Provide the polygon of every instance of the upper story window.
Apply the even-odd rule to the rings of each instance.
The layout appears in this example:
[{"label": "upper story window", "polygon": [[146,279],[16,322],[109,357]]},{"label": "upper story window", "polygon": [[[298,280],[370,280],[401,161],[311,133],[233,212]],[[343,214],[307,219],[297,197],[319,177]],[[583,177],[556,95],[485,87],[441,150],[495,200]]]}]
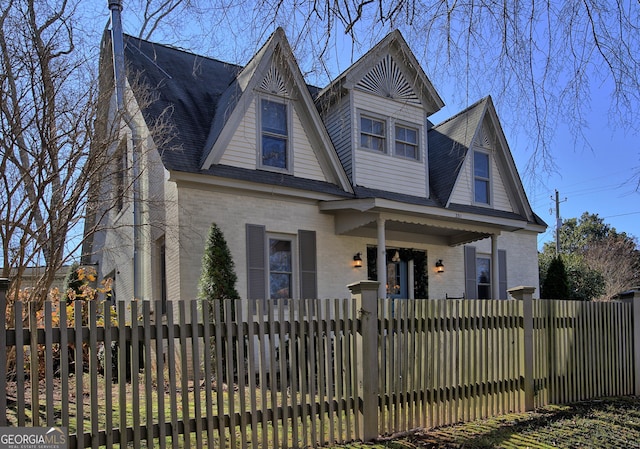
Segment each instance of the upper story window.
[{"label": "upper story window", "polygon": [[417,129],[400,125],[395,125],[395,155],[417,160],[419,157],[418,133]]},{"label": "upper story window", "polygon": [[474,151],[473,156],[474,178],[474,201],[477,203],[490,204],[490,163],[489,154],[478,151]]},{"label": "upper story window", "polygon": [[288,125],[288,116],[287,105],[283,103],[262,98],[261,103],[260,117],[261,123],[261,165],[264,167],[270,167],[285,170],[289,170],[288,153],[289,142]]},{"label": "upper story window", "polygon": [[359,148],[408,159],[415,160],[420,160],[420,126],[409,123],[403,123],[399,120],[393,117],[377,117],[373,114],[370,115],[364,111],[359,115],[360,127],[360,135]]},{"label": "upper story window", "polygon": [[127,172],[127,143],[126,139],[122,139],[117,147],[115,155],[115,165],[114,169],[115,181],[115,194],[116,210],[121,211],[124,206]]},{"label": "upper story window", "polygon": [[385,133],[386,125],[385,121],[363,116],[361,116],[360,125],[361,125],[360,136],[360,147],[382,152],[386,152],[385,145]]}]

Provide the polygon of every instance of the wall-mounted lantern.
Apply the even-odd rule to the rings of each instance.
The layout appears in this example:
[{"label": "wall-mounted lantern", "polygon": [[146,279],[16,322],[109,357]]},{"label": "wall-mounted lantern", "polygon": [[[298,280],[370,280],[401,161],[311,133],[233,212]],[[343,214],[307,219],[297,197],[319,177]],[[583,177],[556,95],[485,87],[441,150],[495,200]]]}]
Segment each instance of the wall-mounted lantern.
[{"label": "wall-mounted lantern", "polygon": [[363,266],[363,262],[360,251],[358,253],[353,256],[353,266],[356,268],[360,268]]},{"label": "wall-mounted lantern", "polygon": [[444,271],[444,266],[442,262],[442,259],[439,259],[435,264],[437,274],[438,273],[443,273]]}]

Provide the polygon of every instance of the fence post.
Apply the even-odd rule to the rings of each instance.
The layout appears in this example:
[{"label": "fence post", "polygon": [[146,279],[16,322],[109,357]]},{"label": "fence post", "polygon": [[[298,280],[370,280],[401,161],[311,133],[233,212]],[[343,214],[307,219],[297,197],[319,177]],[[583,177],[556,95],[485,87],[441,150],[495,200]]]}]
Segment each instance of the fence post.
[{"label": "fence post", "polygon": [[534,391],[533,356],[534,352],[533,343],[533,295],[535,287],[520,286],[509,289],[508,292],[514,299],[523,301],[523,320],[524,336],[523,345],[524,363],[524,411],[530,411],[534,409]]},{"label": "fence post", "polygon": [[623,302],[631,303],[632,307],[633,345],[632,343],[633,353],[634,385],[634,395],[639,396],[640,394],[640,290],[633,291],[633,295],[629,296],[623,298]]},{"label": "fence post", "polygon": [[6,296],[9,284],[9,280],[5,278],[0,278],[0,426],[7,426],[6,413],[7,406],[6,393],[7,354],[6,337],[7,332],[6,323],[6,309],[7,307]]},{"label": "fence post", "polygon": [[378,373],[378,298],[377,298],[379,282],[375,281],[361,281],[347,286],[351,292],[352,299],[356,301],[356,308],[361,324],[361,330],[358,347],[362,358],[362,363],[357,364],[358,385],[362,400],[362,407],[360,425],[360,434],[364,442],[374,440],[379,436],[378,427],[378,408],[379,396]]}]

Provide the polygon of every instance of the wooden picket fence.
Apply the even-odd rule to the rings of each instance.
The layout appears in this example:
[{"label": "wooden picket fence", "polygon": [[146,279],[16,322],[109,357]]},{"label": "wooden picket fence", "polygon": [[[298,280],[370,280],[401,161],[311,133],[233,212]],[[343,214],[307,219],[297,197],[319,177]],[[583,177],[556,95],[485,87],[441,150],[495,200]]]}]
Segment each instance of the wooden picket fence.
[{"label": "wooden picket fence", "polygon": [[[523,411],[551,403],[563,403],[605,396],[638,394],[638,303],[580,303],[564,301],[512,300],[377,300],[375,283],[364,282],[352,288],[352,298],[338,300],[264,301],[180,302],[169,304],[163,316],[161,302],[117,303],[114,315],[108,304],[75,302],[73,316],[78,317],[85,306],[85,319],[69,322],[66,310],[54,310],[52,304],[45,303],[44,322],[37,326],[36,311],[20,303],[14,303],[15,326],[0,333],[0,370],[8,373],[0,382],[7,393],[0,401],[0,425],[27,426],[65,426],[69,431],[69,448],[126,446],[219,448],[316,447],[385,435],[421,427],[432,427],[505,413]],[[0,307],[6,307],[0,287]],[[7,327],[2,312],[0,326]]]}]

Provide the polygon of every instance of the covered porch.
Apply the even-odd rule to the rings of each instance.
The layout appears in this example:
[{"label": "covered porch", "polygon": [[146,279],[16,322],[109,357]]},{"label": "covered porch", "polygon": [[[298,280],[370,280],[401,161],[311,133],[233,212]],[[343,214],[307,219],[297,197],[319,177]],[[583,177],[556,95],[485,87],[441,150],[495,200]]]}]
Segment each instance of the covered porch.
[{"label": "covered porch", "polygon": [[[376,279],[379,283],[378,297],[401,295],[397,297],[413,298],[413,260],[409,259],[406,268],[397,263],[408,257],[402,257],[403,253],[420,244],[453,247],[467,244],[489,238],[491,243],[490,257],[491,263],[491,298],[499,298],[499,268],[500,264],[498,247],[501,234],[528,228],[529,223],[517,214],[485,208],[461,206],[448,209],[427,205],[403,202],[380,198],[366,198],[324,202],[320,204],[320,210],[334,215],[336,234],[369,238],[375,241],[375,267],[388,267],[388,269],[376,269]],[[397,274],[389,262],[395,262],[399,269],[406,269],[409,276],[408,291],[399,292],[393,279],[388,279]],[[388,241],[406,242],[406,248],[396,246],[388,250]],[[437,265],[439,258],[436,253],[435,258]]]}]

